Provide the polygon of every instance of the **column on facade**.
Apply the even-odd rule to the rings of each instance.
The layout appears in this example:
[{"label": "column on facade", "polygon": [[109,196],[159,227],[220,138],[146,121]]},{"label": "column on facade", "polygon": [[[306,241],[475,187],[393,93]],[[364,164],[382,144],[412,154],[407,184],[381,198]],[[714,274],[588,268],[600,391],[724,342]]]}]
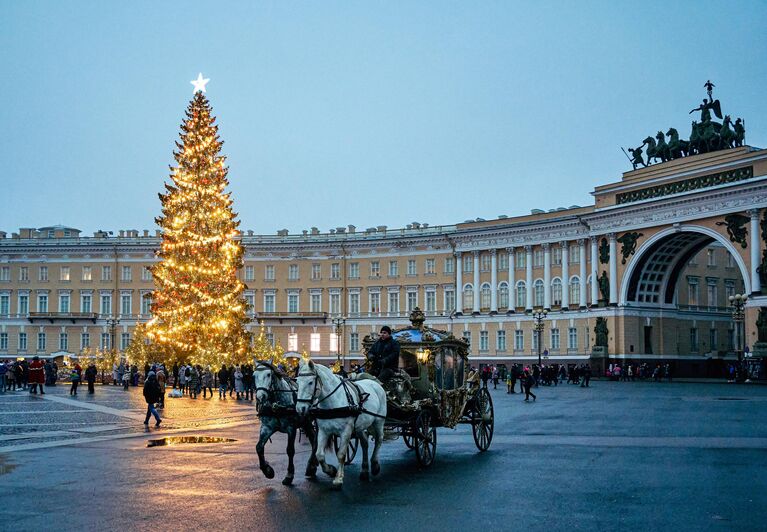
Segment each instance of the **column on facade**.
[{"label": "column on facade", "polygon": [[551,309],[551,257],[550,244],[546,243],[543,244],[544,256],[544,309]]},{"label": "column on facade", "polygon": [[463,310],[463,290],[462,267],[462,256],[461,252],[457,251],[454,254],[456,265],[455,263],[456,279],[455,302],[455,314],[461,314]]},{"label": "column on facade", "polygon": [[562,287],[562,294],[561,307],[563,310],[567,310],[569,306],[569,255],[568,242],[564,241],[560,243],[562,251],[561,255],[562,263],[561,267]]},{"label": "column on facade", "polygon": [[474,271],[473,280],[473,307],[472,312],[478,314],[480,310],[480,252],[479,251],[473,251],[473,267]]},{"label": "column on facade", "polygon": [[757,270],[760,264],[760,241],[759,218],[759,209],[753,209],[749,211],[750,217],[750,238],[751,242],[750,259],[751,292],[757,294],[761,294],[761,284],[759,274]]},{"label": "column on facade", "polygon": [[591,240],[591,274],[592,279],[591,288],[591,303],[593,307],[597,306],[599,301],[598,280],[598,260],[597,237],[592,235]]},{"label": "column on facade", "polygon": [[579,306],[582,310],[587,307],[587,301],[588,295],[586,291],[588,286],[586,282],[587,274],[585,239],[578,239],[579,253]]},{"label": "column on facade", "polygon": [[490,309],[492,314],[497,314],[498,309],[497,288],[498,290],[497,269],[497,250],[492,248],[491,253],[491,307]]},{"label": "column on facade", "polygon": [[618,300],[617,287],[617,242],[615,233],[611,233],[609,236],[609,251],[610,255],[609,260],[609,285],[610,289],[609,300],[609,304],[613,306],[617,305]]},{"label": "column on facade", "polygon": [[532,246],[528,245],[525,248],[526,286],[526,301],[525,310],[532,310],[533,306],[533,257]]},{"label": "column on facade", "polygon": [[508,256],[508,266],[509,302],[508,310],[513,313],[516,305],[515,267],[515,256],[514,247],[507,248]]}]

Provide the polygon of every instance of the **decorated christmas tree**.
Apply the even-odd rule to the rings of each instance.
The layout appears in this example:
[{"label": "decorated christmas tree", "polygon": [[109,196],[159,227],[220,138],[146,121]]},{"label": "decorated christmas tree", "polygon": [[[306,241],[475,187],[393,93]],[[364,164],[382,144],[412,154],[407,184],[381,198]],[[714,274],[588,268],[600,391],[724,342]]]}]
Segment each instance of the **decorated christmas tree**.
[{"label": "decorated christmas tree", "polygon": [[152,309],[153,317],[147,324],[147,336],[164,351],[166,361],[183,360],[197,364],[241,363],[246,360],[250,337],[246,330],[246,304],[242,296],[244,285],[237,279],[237,270],[243,265],[243,251],[238,239],[238,223],[228,191],[227,169],[210,104],[204,93],[204,81],[201,75],[195,83],[195,93],[188,107],[174,155],[178,165],[171,168],[172,184],[165,184],[166,193],[161,193],[162,215],[155,220],[162,230],[162,242],[157,254],[161,260],[152,270],[156,287]]}]

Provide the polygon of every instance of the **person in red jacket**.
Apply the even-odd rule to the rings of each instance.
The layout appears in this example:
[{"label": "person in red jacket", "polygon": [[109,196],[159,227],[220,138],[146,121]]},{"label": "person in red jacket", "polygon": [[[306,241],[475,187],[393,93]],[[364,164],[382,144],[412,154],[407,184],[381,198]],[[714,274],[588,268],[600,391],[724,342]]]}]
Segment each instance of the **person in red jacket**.
[{"label": "person in red jacket", "polygon": [[44,363],[40,360],[38,356],[34,356],[32,361],[29,365],[29,373],[30,393],[37,394],[37,387],[39,384],[40,393],[41,395],[45,393],[43,387],[45,382]]}]

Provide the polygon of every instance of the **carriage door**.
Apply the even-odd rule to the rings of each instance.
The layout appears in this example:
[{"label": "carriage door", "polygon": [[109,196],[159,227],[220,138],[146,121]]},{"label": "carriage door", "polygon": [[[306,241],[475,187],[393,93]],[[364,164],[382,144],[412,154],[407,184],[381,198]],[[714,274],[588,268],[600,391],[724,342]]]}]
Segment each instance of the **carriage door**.
[{"label": "carriage door", "polygon": [[442,389],[451,390],[455,388],[455,357],[452,349],[445,349],[442,356],[444,357],[443,374],[443,385]]},{"label": "carriage door", "polygon": [[443,368],[443,361],[444,353],[441,351],[434,355],[434,365],[435,369],[434,378],[434,383],[437,389],[442,389]]}]

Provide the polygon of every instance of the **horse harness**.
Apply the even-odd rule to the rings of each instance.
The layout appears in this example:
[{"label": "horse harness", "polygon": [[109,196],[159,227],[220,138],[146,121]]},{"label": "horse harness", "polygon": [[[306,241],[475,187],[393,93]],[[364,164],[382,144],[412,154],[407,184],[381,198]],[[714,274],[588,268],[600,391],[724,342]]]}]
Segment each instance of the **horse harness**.
[{"label": "horse harness", "polygon": [[[314,398],[317,393],[318,385],[321,381],[319,374],[315,373],[299,373],[296,377],[315,377],[314,391],[309,399],[296,398],[296,401],[310,403],[310,411],[313,417],[317,419],[335,419],[349,417],[354,417],[355,419],[364,413],[372,416],[385,419],[385,416],[370,411],[363,406],[371,394],[362,391],[356,383],[346,378],[340,378],[339,384],[328,394],[314,402]],[[345,393],[348,404],[347,406],[335,408],[320,408],[319,405],[336,393],[339,389],[343,389]],[[355,390],[359,399],[359,403],[356,402],[351,389]]]},{"label": "horse harness", "polygon": [[[255,388],[256,394],[259,390],[267,392],[268,403],[264,405],[258,414],[259,417],[264,416],[280,418],[281,417],[291,417],[296,415],[295,403],[297,399],[297,390],[291,386],[290,389],[283,389],[275,388],[274,376],[276,375],[280,378],[286,378],[289,383],[292,383],[289,377],[280,370],[270,363],[265,361],[258,361],[255,371],[264,370],[270,371],[272,376],[271,383],[269,387],[260,386]],[[278,403],[276,393],[290,393],[293,398],[293,405],[287,406]]]}]

